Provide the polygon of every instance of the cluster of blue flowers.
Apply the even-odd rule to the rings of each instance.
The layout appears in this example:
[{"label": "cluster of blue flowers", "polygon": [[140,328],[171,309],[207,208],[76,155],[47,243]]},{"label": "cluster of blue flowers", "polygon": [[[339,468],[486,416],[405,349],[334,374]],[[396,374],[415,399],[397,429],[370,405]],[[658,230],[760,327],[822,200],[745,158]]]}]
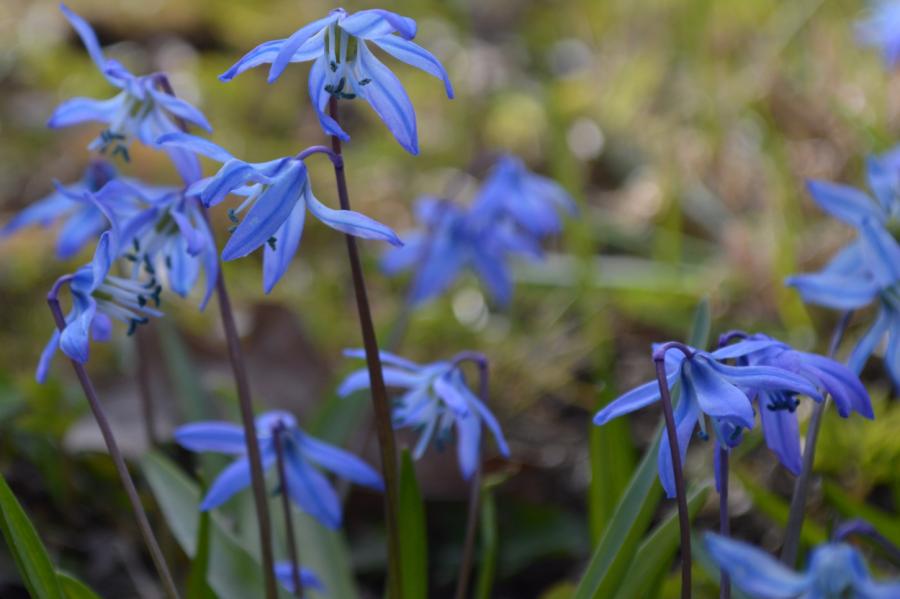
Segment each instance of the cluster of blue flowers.
[{"label": "cluster of blue flowers", "polygon": [[511,301],[513,282],[509,267],[510,257],[523,256],[535,259],[542,257],[541,239],[559,233],[563,226],[558,212],[573,214],[576,209],[575,202],[561,186],[552,180],[529,171],[520,159],[505,155],[499,159],[470,206],[464,206],[446,199],[427,197],[417,200],[415,214],[422,228],[405,234],[405,246],[388,250],[381,262],[382,270],[390,276],[411,269],[414,273],[408,300],[413,305],[419,305],[443,293],[466,267],[472,269],[498,304],[504,305]]}]

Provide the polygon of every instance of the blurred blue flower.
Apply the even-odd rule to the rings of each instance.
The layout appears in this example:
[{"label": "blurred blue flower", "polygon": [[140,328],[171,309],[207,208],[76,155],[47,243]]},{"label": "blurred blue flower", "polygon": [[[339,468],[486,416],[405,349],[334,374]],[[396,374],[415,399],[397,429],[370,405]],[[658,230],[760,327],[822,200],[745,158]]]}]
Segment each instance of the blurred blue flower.
[{"label": "blurred blue flower", "polygon": [[812,180],[807,186],[815,201],[828,213],[859,230],[859,237],[842,250],[818,273],[795,275],[788,278],[785,284],[795,287],[806,302],[841,310],[856,310],[876,301],[879,309],[875,322],[854,348],[848,360],[849,367],[855,372],[860,372],[870,355],[883,339],[887,337],[887,348],[884,357],[887,369],[896,384],[900,384],[900,244],[895,237],[900,228],[900,152],[895,150],[885,155],[868,159],[867,173],[870,186],[876,198],[872,199],[865,193],[849,186]]},{"label": "blurred blue flower", "polygon": [[[405,390],[395,404],[393,410],[393,424],[395,429],[410,428],[421,432],[413,452],[413,458],[420,459],[433,439],[439,448],[450,441],[455,426],[458,458],[463,477],[470,479],[477,467],[481,452],[481,434],[482,422],[491,431],[501,454],[508,459],[510,451],[498,422],[490,410],[468,387],[459,364],[450,360],[421,365],[382,350],[383,374],[386,386]],[[363,369],[350,374],[340,385],[337,393],[342,397],[370,386],[368,370]],[[364,359],[364,350],[345,350],[345,356]]]},{"label": "blurred blue flower", "polygon": [[[874,416],[870,398],[867,391],[855,373],[846,366],[832,359],[816,354],[799,351],[782,342],[762,334],[744,336],[747,341],[724,347],[715,353],[719,359],[736,358],[739,365],[768,366],[782,368],[803,377],[822,392],[831,395],[839,414],[846,419],[852,411],[872,420]],[[789,390],[759,390],[751,398],[758,405],[763,432],[767,445],[779,458],[782,464],[797,476],[802,468],[799,427],[795,411],[799,403],[796,392]],[[762,342],[766,345],[754,350],[747,342]]]},{"label": "blurred blue flower", "polygon": [[[284,587],[291,593],[295,593],[293,578],[293,565],[289,562],[279,562],[274,565],[275,576]],[[325,593],[325,589],[318,577],[309,568],[300,567],[300,580],[304,590],[310,589]]]},{"label": "blurred blue flower", "polygon": [[[301,509],[332,529],[339,528],[342,519],[341,504],[330,482],[313,464],[332,472],[341,477],[371,489],[382,490],[383,484],[380,475],[366,463],[349,452],[316,439],[302,432],[292,414],[282,411],[270,411],[256,418],[256,427],[264,470],[272,467],[276,461],[276,434],[280,435],[283,445],[288,492],[291,498]],[[223,470],[210,487],[200,507],[203,512],[217,507],[250,484],[250,471],[243,427],[227,422],[208,421],[180,426],[174,433],[175,441],[190,451],[222,453],[239,457]]]},{"label": "blurred blue flower", "polygon": [[211,127],[202,113],[187,102],[166,93],[158,88],[160,73],[138,77],[132,74],[119,62],[105,57],[94,32],[87,22],[63,4],[60,9],[78,34],[95,64],[110,84],[122,90],[119,94],[108,100],[101,101],[87,98],[74,98],[63,103],[55,111],[47,125],[52,128],[60,128],[92,121],[105,123],[108,127],[90,144],[89,148],[104,153],[112,147],[112,155],[121,155],[125,161],[129,160],[128,148],[132,139],[137,138],[143,144],[154,148],[157,139],[165,133],[179,130],[175,119],[183,119],[211,132]]},{"label": "blurred blue flower", "polygon": [[895,67],[900,59],[900,3],[896,0],[873,0],[867,17],[857,23],[857,34],[860,41],[865,44],[879,48],[882,52],[886,64],[890,67]]},{"label": "blurred blue flower", "polygon": [[130,335],[138,325],[148,322],[148,317],[162,315],[147,304],[151,302],[158,306],[161,289],[153,278],[146,282],[109,275],[110,268],[117,255],[118,240],[113,229],[103,233],[98,242],[92,261],[78,270],[66,280],[72,299],[72,307],[65,319],[66,325],[61,333],[55,329],[39,360],[36,377],[39,382],[45,382],[50,363],[59,347],[67,357],[84,364],[89,358],[91,340],[106,341],[111,337],[112,320],[119,320],[129,326]]},{"label": "blurred blue flower", "polygon": [[709,555],[721,569],[728,573],[734,586],[753,599],[892,599],[900,596],[900,580],[879,583],[872,579],[860,552],[849,544],[838,542],[821,544],[812,552],[807,569],[803,572],[795,572],[767,553],[751,545],[712,533],[705,533],[704,541]]},{"label": "blurred blue flower", "polygon": [[62,259],[70,258],[80,251],[88,242],[96,239],[108,226],[105,216],[92,202],[86,200],[84,192],[96,192],[109,181],[117,177],[116,169],[108,162],[101,160],[91,161],[81,181],[67,186],[55,183],[56,190],[48,196],[29,205],[0,229],[0,237],[8,236],[27,226],[38,225],[46,227],[63,218],[67,219],[59,231],[56,249],[58,256]]},{"label": "blurred blue flower", "polygon": [[493,222],[474,218],[470,211],[453,202],[424,197],[416,203],[416,216],[423,228],[405,235],[404,247],[390,249],[381,259],[382,270],[390,276],[411,268],[415,273],[408,301],[413,305],[418,305],[443,293],[465,268],[471,268],[487,288],[494,300],[505,306],[512,296],[513,282],[507,263],[510,256],[517,254],[540,258],[541,250],[537,242],[507,222]]},{"label": "blurred blue flower", "polygon": [[[683,461],[695,427],[700,420],[701,431],[706,429],[701,414],[710,416],[718,443],[725,447],[733,447],[739,443],[743,429],[753,428],[754,412],[750,398],[759,391],[800,393],[821,400],[818,390],[805,378],[779,367],[767,366],[733,366],[724,364],[720,360],[742,356],[769,346],[772,342],[746,341],[711,353],[689,348],[689,357],[674,349],[664,354],[667,383],[670,390],[680,381],[681,394],[674,411],[679,449]],[[601,426],[614,418],[640,409],[660,400],[659,384],[655,380],[631,390],[610,403],[595,415],[594,423]],[[675,497],[675,485],[668,437],[663,434],[658,453],[658,470],[661,483],[669,497]]]},{"label": "blurred blue flower", "polygon": [[453,90],[446,71],[436,57],[412,41],[416,33],[415,20],[386,10],[372,9],[350,14],[338,7],[326,17],[306,25],[287,38],[265,42],[249,52],[219,78],[223,81],[229,81],[246,70],[270,62],[269,83],[278,79],[289,63],[314,61],[309,74],[309,93],[323,130],[346,141],[350,137],[325,110],[331,97],[350,100],[360,96],[369,103],[401,145],[412,154],[418,154],[418,146],[415,111],[409,98],[397,77],[371,52],[366,42],[371,42],[395,58],[443,80],[448,97],[453,98]]},{"label": "blurred blue flower", "polygon": [[[161,146],[186,149],[224,163],[216,175],[199,181],[189,187],[187,195],[198,195],[206,207],[218,204],[230,193],[246,197],[237,209],[229,210],[229,217],[237,224],[222,251],[222,259],[227,260],[241,258],[264,246],[264,289],[267,294],[288,268],[291,259],[297,251],[303,230],[307,209],[319,220],[331,228],[360,238],[384,240],[394,245],[403,244],[390,228],[362,214],[349,210],[334,210],[319,202],[313,195],[304,162],[290,156],[263,163],[249,163],[236,159],[224,149],[209,141],[185,133],[172,133],[159,139]],[[238,217],[245,209],[248,213],[241,221]]]},{"label": "blurred blue flower", "polygon": [[472,219],[477,222],[489,223],[508,216],[517,224],[536,237],[542,237],[561,232],[562,222],[559,216],[560,210],[573,216],[577,211],[576,204],[569,194],[556,182],[546,177],[530,172],[520,158],[506,154],[499,159],[473,202]]}]

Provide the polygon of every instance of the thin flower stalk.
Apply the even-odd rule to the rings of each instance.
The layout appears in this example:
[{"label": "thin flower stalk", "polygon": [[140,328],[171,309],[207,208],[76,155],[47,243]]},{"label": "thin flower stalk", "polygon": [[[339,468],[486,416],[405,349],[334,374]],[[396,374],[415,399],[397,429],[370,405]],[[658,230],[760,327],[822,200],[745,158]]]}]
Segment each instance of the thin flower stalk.
[{"label": "thin flower stalk", "polygon": [[[156,569],[160,577],[166,597],[170,599],[178,599],[179,595],[173,578],[167,566],[158,542],[155,537],[137,491],[103,408],[97,396],[96,391],[84,365],[73,359],[69,359],[82,387],[94,417],[127,495],[138,527]],[[58,297],[59,288],[68,282],[69,277],[61,277],[53,287],[46,298],[56,326],[61,333],[66,327],[66,321],[61,309]]]},{"label": "thin flower stalk", "polygon": [[286,472],[283,442],[284,426],[279,426],[275,431],[276,464],[279,480],[280,495],[281,495],[289,561],[291,568],[291,577],[293,592],[296,597],[303,597],[303,586],[299,556],[294,535],[292,511],[288,478]]},{"label": "thin flower stalk", "polygon": [[[398,483],[396,443],[391,420],[391,409],[383,377],[382,366],[362,269],[355,237],[349,234],[345,236],[368,371],[370,377],[374,415],[380,450],[382,471],[385,487],[385,511],[388,539],[388,586],[390,599],[402,599],[400,548],[398,513]],[[341,210],[351,210],[343,161],[339,161],[332,160]],[[337,98],[332,95],[329,101],[329,114],[335,123],[339,123]],[[332,150],[336,156],[342,156],[341,138],[333,134],[331,138]]]},{"label": "thin flower stalk", "polygon": [[[728,502],[728,492],[729,486],[728,482],[729,472],[729,449],[717,444],[717,476],[720,482],[719,495],[720,534],[724,537],[730,537],[730,526]],[[720,599],[731,599],[731,585],[729,576],[727,572],[722,570],[720,574]]]}]

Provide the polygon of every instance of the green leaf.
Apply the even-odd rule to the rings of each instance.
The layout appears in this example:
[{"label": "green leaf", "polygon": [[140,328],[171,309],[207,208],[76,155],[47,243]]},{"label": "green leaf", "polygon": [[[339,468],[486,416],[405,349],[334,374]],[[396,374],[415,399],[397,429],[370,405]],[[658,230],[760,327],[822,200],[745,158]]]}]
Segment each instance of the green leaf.
[{"label": "green leaf", "polygon": [[[642,542],[624,578],[615,595],[616,599],[632,599],[636,597],[653,597],[659,595],[655,591],[670,568],[672,560],[680,545],[680,535],[677,508],[671,510],[661,523]],[[710,490],[710,485],[705,485],[688,493],[688,509],[692,522],[694,517],[706,500]]]},{"label": "green leaf", "polygon": [[210,512],[201,512],[199,519],[199,523],[197,531],[196,552],[192,561],[187,586],[186,599],[215,599],[215,596],[207,581],[210,551],[209,543],[210,533]]},{"label": "green leaf", "polygon": [[101,599],[100,596],[86,585],[66,572],[58,571],[57,574],[58,581],[66,599]]},{"label": "green leaf", "polygon": [[[175,538],[186,554],[192,559],[197,557],[200,520],[198,506],[201,500],[200,488],[183,473],[166,457],[156,452],[151,452],[142,459],[142,466],[146,479]],[[207,578],[210,587],[220,599],[243,599],[260,596],[264,587],[261,568],[258,559],[247,551],[215,514],[211,514],[209,520],[209,560]],[[283,590],[279,596],[287,598],[287,593]]]},{"label": "green leaf", "polygon": [[399,489],[399,513],[403,515],[399,522],[400,552],[402,563],[402,578],[403,596],[407,599],[426,599],[428,590],[427,553],[427,538],[425,509],[416,477],[413,461],[408,450],[404,448],[401,458]]},{"label": "green leaf", "polygon": [[64,599],[55,569],[35,529],[3,477],[0,474],[0,528],[15,562],[19,573],[32,599]]},{"label": "green leaf", "polygon": [[498,528],[496,512],[496,505],[492,488],[484,485],[481,500],[480,534],[481,544],[481,557],[476,586],[475,599],[490,599],[498,556]]},{"label": "green leaf", "polygon": [[656,456],[661,436],[657,433],[656,440],[646,453],[628,486],[596,548],[585,572],[580,580],[574,596],[575,599],[591,599],[595,597],[609,597],[622,578],[636,550],[641,536],[649,524],[662,493],[661,487],[656,484],[657,472]]},{"label": "green leaf", "polygon": [[706,349],[709,343],[709,338],[711,326],[711,319],[709,302],[708,298],[703,298],[698,304],[695,310],[687,342],[691,346],[700,349]]},{"label": "green leaf", "polygon": [[323,584],[324,593],[308,590],[303,595],[309,599],[332,599],[336,597],[354,599],[359,596],[350,560],[350,553],[345,538],[341,532],[328,529],[310,516],[292,507],[292,516],[294,523],[295,538],[298,545],[298,552],[302,566],[311,569]]}]

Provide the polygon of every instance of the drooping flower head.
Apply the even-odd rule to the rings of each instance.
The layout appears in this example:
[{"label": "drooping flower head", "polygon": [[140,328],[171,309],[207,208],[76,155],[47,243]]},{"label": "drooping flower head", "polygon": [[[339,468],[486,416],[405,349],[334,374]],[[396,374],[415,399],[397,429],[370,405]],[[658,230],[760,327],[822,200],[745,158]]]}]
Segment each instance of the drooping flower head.
[{"label": "drooping flower head", "polygon": [[709,555],[718,566],[729,575],[734,586],[753,599],[885,599],[900,597],[900,580],[877,582],[872,579],[861,554],[854,546],[841,542],[829,542],[818,546],[812,553],[806,571],[795,572],[767,553],[751,545],[712,533],[706,533],[703,538]]},{"label": "drooping flower head", "polygon": [[[282,411],[269,411],[256,418],[256,427],[263,467],[266,471],[276,463],[277,450],[275,443],[280,439],[285,460],[286,481],[290,497],[300,508],[329,528],[337,529],[342,521],[341,504],[333,487],[317,466],[360,485],[377,490],[383,490],[383,483],[379,474],[367,464],[351,453],[310,436],[302,431],[292,414]],[[222,471],[210,487],[199,508],[204,511],[217,507],[250,484],[250,467],[246,451],[245,435],[241,426],[227,422],[210,421],[189,424],[178,428],[174,433],[175,441],[190,451],[219,453],[236,456],[236,460]]]},{"label": "drooping flower head", "polygon": [[[393,425],[395,429],[409,428],[421,432],[412,456],[419,460],[433,440],[440,447],[449,443],[455,429],[458,459],[463,476],[467,479],[471,477],[478,465],[481,454],[481,435],[482,423],[490,430],[501,454],[508,459],[509,449],[498,422],[487,406],[469,389],[458,360],[444,361],[421,365],[382,350],[383,374],[386,386],[405,390],[393,407]],[[363,369],[350,374],[339,387],[338,394],[343,397],[370,386],[368,370]],[[355,358],[365,358],[363,350],[346,350],[345,355]]]},{"label": "drooping flower head", "polygon": [[118,239],[112,230],[101,234],[92,262],[59,282],[52,293],[57,294],[62,284],[66,284],[72,298],[72,307],[65,319],[66,325],[62,331],[55,329],[41,356],[37,370],[36,377],[39,382],[45,382],[51,360],[60,348],[67,357],[84,364],[89,358],[91,341],[108,341],[111,335],[113,320],[118,320],[128,325],[130,335],[139,324],[147,323],[150,316],[161,316],[157,310],[161,288],[154,279],[141,281],[109,275],[110,268],[117,256]]},{"label": "drooping flower head", "polygon": [[842,310],[856,310],[876,301],[879,310],[875,321],[853,349],[847,364],[855,372],[860,372],[869,357],[882,340],[886,338],[885,365],[894,382],[900,385],[900,242],[900,152],[895,150],[885,155],[869,159],[867,167],[868,181],[876,199],[870,198],[866,193],[848,186],[818,181],[811,181],[808,186],[814,200],[829,214],[857,229],[859,237],[842,250],[818,273],[795,275],[788,278],[786,284],[797,289],[805,302]]},{"label": "drooping flower head", "polygon": [[900,3],[896,0],[872,0],[870,9],[867,17],[857,23],[857,32],[859,40],[863,43],[880,49],[887,67],[895,67],[900,59]]},{"label": "drooping flower head", "polygon": [[[720,343],[726,342],[726,337],[737,338],[752,342],[756,341],[765,343],[759,350],[747,352],[746,345],[739,344],[722,347],[716,354],[721,359],[736,358],[738,364],[756,366],[762,365],[782,368],[805,378],[823,394],[828,393],[832,398],[841,417],[847,418],[852,411],[870,419],[874,417],[870,397],[856,374],[846,366],[834,360],[817,354],[799,351],[782,342],[763,334],[750,335],[734,331],[723,338]],[[778,390],[759,389],[751,398],[758,407],[764,436],[768,447],[778,456],[783,465],[797,476],[802,468],[799,426],[795,409],[800,404],[796,392],[788,389]]]},{"label": "drooping flower head", "polygon": [[[709,416],[716,435],[716,442],[724,447],[734,447],[740,442],[743,430],[752,428],[754,424],[754,412],[750,397],[761,391],[798,393],[822,400],[817,390],[806,378],[779,367],[769,366],[729,365],[722,362],[727,358],[740,357],[773,345],[768,341],[745,341],[711,353],[684,346],[686,353],[672,349],[664,351],[669,344],[655,345],[654,354],[665,351],[665,371],[669,389],[680,383],[681,394],[674,411],[679,451],[683,462],[694,430],[699,421],[702,436],[706,437],[704,415]],[[595,415],[594,424],[602,425],[614,418],[640,409],[660,400],[659,383],[654,380],[628,392],[613,401]],[[663,435],[658,452],[658,466],[660,481],[668,496],[675,497],[675,483],[668,435]]]},{"label": "drooping flower head", "polygon": [[108,226],[106,218],[100,210],[91,202],[86,200],[85,192],[96,192],[109,181],[117,177],[116,169],[108,162],[103,160],[95,160],[90,163],[81,180],[70,185],[55,184],[55,191],[47,196],[29,205],[0,229],[0,237],[8,236],[28,226],[38,225],[46,227],[61,219],[66,219],[58,234],[56,249],[59,258],[66,259],[73,257],[89,242],[96,239]]},{"label": "drooping flower head", "polygon": [[172,133],[158,140],[163,147],[177,147],[206,156],[224,164],[216,175],[199,181],[188,188],[187,195],[198,195],[206,206],[217,205],[229,194],[243,195],[244,199],[237,208],[229,211],[229,216],[236,224],[228,241],[221,252],[224,260],[241,258],[264,246],[264,289],[268,294],[284,273],[298,248],[308,210],[319,220],[333,229],[365,239],[380,239],[396,245],[403,245],[395,233],[388,227],[362,214],[349,210],[334,210],[324,205],[313,195],[304,162],[293,157],[284,157],[262,163],[248,163],[237,159],[225,150],[210,141],[182,133]]},{"label": "drooping flower head", "polygon": [[508,262],[513,255],[523,255],[534,258],[541,257],[541,249],[537,242],[507,222],[497,222],[492,226],[485,226],[485,221],[474,218],[471,211],[453,202],[431,198],[422,198],[416,204],[416,216],[423,227],[405,235],[404,246],[390,249],[383,257],[381,263],[382,270],[390,276],[406,270],[414,270],[414,276],[408,300],[413,305],[418,305],[443,293],[466,268],[472,269],[498,303],[505,306],[512,296],[513,284]]},{"label": "drooping flower head", "polygon": [[90,121],[105,123],[108,127],[89,145],[90,149],[104,153],[110,150],[112,155],[121,155],[125,160],[129,160],[128,148],[133,139],[137,139],[143,144],[154,148],[157,139],[164,134],[179,130],[175,119],[183,119],[211,132],[211,127],[202,113],[192,105],[159,89],[160,73],[143,76],[134,76],[120,63],[105,56],[93,30],[85,20],[64,5],[60,5],[61,10],[81,39],[93,61],[109,83],[122,91],[109,100],[98,100],[86,98],[76,98],[66,101],[57,108],[47,124],[52,128],[62,128]]},{"label": "drooping flower head", "polygon": [[412,154],[418,154],[418,144],[415,111],[400,81],[369,49],[367,42],[371,42],[395,58],[444,80],[447,96],[453,98],[453,90],[446,71],[434,55],[411,41],[416,36],[416,24],[414,20],[386,10],[373,9],[350,14],[338,7],[327,16],[302,27],[287,38],[265,42],[250,51],[219,78],[227,82],[242,72],[259,65],[271,63],[268,80],[274,83],[290,63],[313,61],[309,76],[309,94],[323,130],[346,141],[350,137],[326,111],[330,98],[350,100],[360,97],[368,102],[401,145]]}]

